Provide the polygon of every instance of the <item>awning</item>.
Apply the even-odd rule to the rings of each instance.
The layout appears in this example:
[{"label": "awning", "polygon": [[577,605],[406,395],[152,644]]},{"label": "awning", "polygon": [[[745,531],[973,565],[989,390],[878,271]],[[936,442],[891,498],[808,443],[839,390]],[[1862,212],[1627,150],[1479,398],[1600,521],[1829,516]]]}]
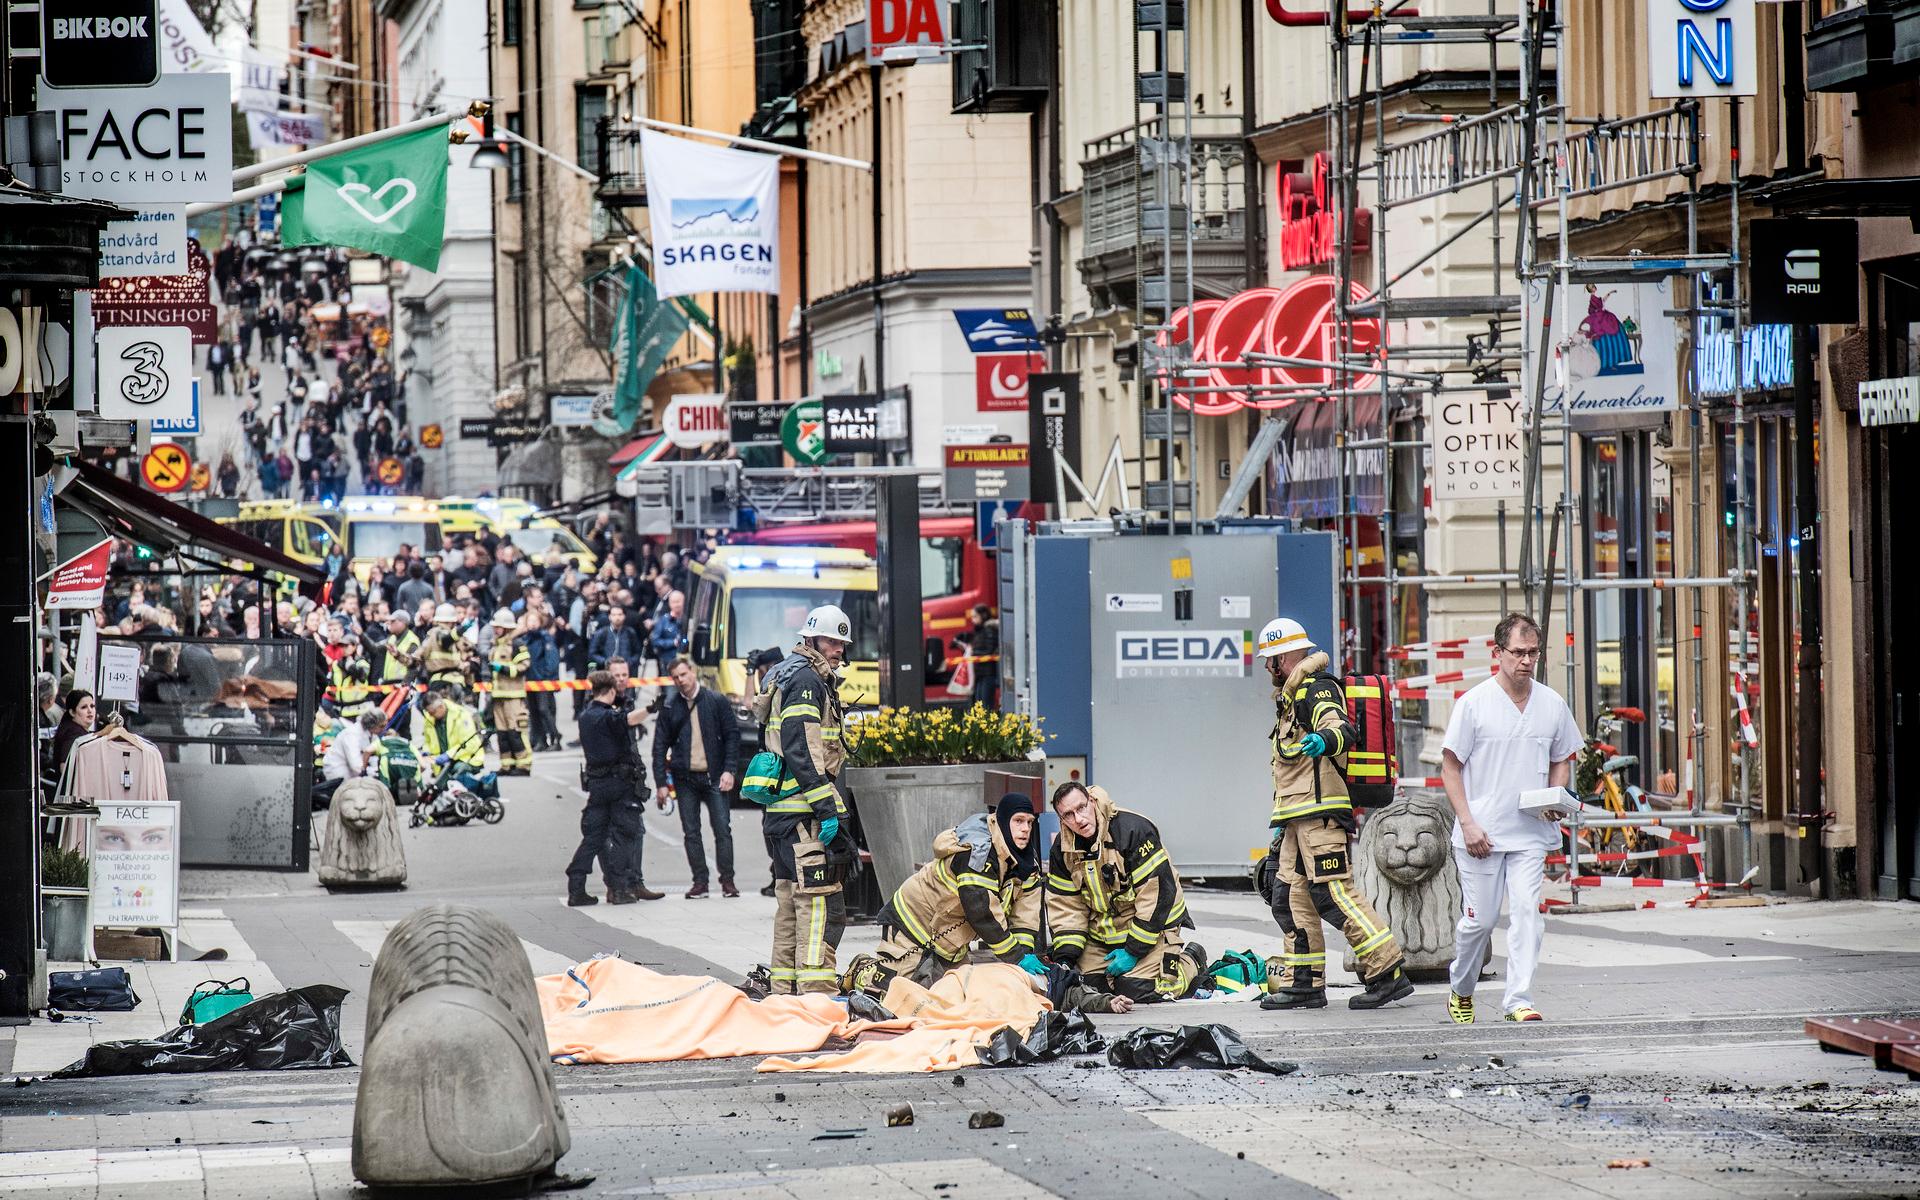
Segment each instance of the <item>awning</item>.
[{"label": "awning", "polygon": [[1920,218],[1920,177],[1866,177],[1862,178],[1814,179],[1787,183],[1763,191],[1759,197],[1779,215]]},{"label": "awning", "polygon": [[326,577],[320,569],[299,562],[233,528],[223,526],[183,506],[172,503],[91,463],[77,462],[57,492],[58,500],[96,522],[107,534],[167,552],[198,550],[212,566],[220,560],[237,560],[306,582],[319,583]]},{"label": "awning", "polygon": [[608,458],[608,465],[615,468],[625,467],[635,462],[653,462],[663,458],[672,448],[666,439],[664,433],[654,433],[641,436],[630,441]]}]

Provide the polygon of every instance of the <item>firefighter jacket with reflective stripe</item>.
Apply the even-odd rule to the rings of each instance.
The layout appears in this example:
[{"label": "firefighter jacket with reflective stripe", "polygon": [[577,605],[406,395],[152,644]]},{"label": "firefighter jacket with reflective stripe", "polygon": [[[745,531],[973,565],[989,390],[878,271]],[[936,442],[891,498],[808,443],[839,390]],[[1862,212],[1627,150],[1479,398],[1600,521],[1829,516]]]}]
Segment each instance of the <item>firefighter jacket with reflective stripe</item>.
[{"label": "firefighter jacket with reflective stripe", "polygon": [[455,682],[463,684],[466,680],[467,651],[465,642],[456,631],[445,626],[435,626],[427,636],[423,667],[430,681],[436,683]]},{"label": "firefighter jacket with reflective stripe", "polygon": [[429,759],[446,752],[455,761],[475,771],[485,770],[485,748],[477,734],[477,725],[473,711],[456,702],[447,699],[444,717],[438,720],[423,712],[422,757]]},{"label": "firefighter jacket with reflective stripe", "polygon": [[409,628],[396,637],[390,635],[382,645],[383,652],[380,676],[381,682],[390,684],[404,680],[411,669],[412,663],[419,659],[420,638]]},{"label": "firefighter jacket with reflective stripe", "polygon": [[1180,881],[1154,824],[1143,816],[1114,806],[1108,798],[1096,796],[1097,828],[1092,838],[1083,838],[1062,825],[1050,859],[1047,882],[1050,951],[1055,957],[1082,952],[1090,943],[1110,948],[1124,946],[1138,958],[1147,956],[1170,929],[1190,925]]},{"label": "firefighter jacket with reflective stripe", "polygon": [[523,639],[499,637],[495,639],[490,652],[492,700],[522,699],[527,695],[526,676],[530,668],[530,655]]},{"label": "firefighter jacket with reflective stripe", "polygon": [[833,671],[819,654],[803,643],[768,675],[766,685],[773,698],[768,717],[767,745],[778,747],[790,785],[765,811],[770,815],[812,815],[816,820],[848,814],[834,784],[843,767],[845,755],[841,740],[842,710]]},{"label": "firefighter jacket with reflective stripe", "polygon": [[334,661],[329,670],[330,693],[344,715],[353,715],[364,705],[371,693],[367,680],[369,673],[366,661],[348,654]]},{"label": "firefighter jacket with reflective stripe", "polygon": [[1036,868],[1023,876],[1015,874],[1015,859],[992,816],[982,813],[937,836],[932,858],[894,893],[890,907],[897,923],[916,945],[929,949],[949,964],[965,961],[971,943],[977,939],[987,951],[1003,961],[1016,962],[1025,954],[1036,953],[1042,906],[1042,873]]},{"label": "firefighter jacket with reflective stripe", "polygon": [[[1338,679],[1327,672],[1328,654],[1315,651],[1294,667],[1277,695],[1276,721],[1272,733],[1272,764],[1275,799],[1269,825],[1278,830],[1289,821],[1304,817],[1326,817],[1351,825],[1352,807],[1344,775],[1346,756],[1355,739]],[[1329,754],[1319,758],[1297,751],[1299,740],[1316,731],[1328,742]]]}]

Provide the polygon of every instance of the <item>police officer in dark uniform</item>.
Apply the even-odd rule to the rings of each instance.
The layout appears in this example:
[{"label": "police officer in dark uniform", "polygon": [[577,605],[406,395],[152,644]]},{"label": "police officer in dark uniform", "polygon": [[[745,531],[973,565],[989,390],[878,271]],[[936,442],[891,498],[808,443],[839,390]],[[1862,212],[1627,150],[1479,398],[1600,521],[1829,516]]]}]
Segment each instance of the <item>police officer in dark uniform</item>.
[{"label": "police officer in dark uniform", "polygon": [[582,777],[589,796],[581,818],[582,840],[567,869],[569,906],[589,906],[599,901],[585,890],[595,857],[599,858],[610,904],[661,899],[664,894],[645,888],[640,871],[644,834],[643,813],[647,792],[647,775],[633,732],[644,721],[645,713],[620,704],[620,692],[611,673],[597,670],[588,676],[591,698],[578,723],[585,764]]}]

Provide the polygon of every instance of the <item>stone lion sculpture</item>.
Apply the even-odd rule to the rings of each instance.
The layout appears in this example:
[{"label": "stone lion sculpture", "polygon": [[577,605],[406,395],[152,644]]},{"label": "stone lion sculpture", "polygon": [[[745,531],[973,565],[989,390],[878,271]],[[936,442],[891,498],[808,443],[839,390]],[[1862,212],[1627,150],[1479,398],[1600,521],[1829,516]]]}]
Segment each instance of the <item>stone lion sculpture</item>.
[{"label": "stone lion sculpture", "polygon": [[[1455,927],[1461,911],[1462,894],[1450,844],[1454,818],[1444,793],[1428,790],[1402,790],[1388,806],[1373,811],[1362,828],[1354,852],[1353,883],[1392,930],[1405,954],[1404,969],[1414,978],[1442,977],[1453,959]],[[1352,971],[1357,965],[1349,952],[1346,965]]]},{"label": "stone lion sculpture", "polygon": [[396,887],[404,885],[407,875],[404,849],[393,799],[387,787],[377,779],[359,778],[342,782],[331,801],[317,872],[320,883],[327,887]]}]

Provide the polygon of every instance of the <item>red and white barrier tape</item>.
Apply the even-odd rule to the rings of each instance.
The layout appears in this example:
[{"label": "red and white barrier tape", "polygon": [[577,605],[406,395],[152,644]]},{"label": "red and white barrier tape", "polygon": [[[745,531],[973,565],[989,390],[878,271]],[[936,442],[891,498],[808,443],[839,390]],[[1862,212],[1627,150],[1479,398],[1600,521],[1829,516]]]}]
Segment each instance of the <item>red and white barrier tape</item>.
[{"label": "red and white barrier tape", "polygon": [[1396,696],[1407,698],[1404,694],[1411,691],[1426,691],[1440,685],[1470,680],[1479,680],[1492,676],[1493,668],[1489,666],[1431,673],[1398,681],[1392,685]]},{"label": "red and white barrier tape", "polygon": [[1731,690],[1737,707],[1737,713],[1743,739],[1748,747],[1758,747],[1759,740],[1753,724],[1744,689],[1744,676],[1737,676],[1735,683]]},{"label": "red and white barrier tape", "polygon": [[[1684,844],[1647,850],[1618,852],[1583,852],[1578,855],[1578,863],[1616,863],[1672,857],[1698,857],[1701,852]],[[1545,862],[1550,865],[1566,865],[1569,857],[1564,853],[1552,853],[1546,857]]]},{"label": "red and white barrier tape", "polygon": [[1415,657],[1427,657],[1437,652],[1446,657],[1457,657],[1468,647],[1491,647],[1494,643],[1492,637],[1478,637],[1437,640],[1390,647],[1384,652],[1389,659],[1403,660]]}]

